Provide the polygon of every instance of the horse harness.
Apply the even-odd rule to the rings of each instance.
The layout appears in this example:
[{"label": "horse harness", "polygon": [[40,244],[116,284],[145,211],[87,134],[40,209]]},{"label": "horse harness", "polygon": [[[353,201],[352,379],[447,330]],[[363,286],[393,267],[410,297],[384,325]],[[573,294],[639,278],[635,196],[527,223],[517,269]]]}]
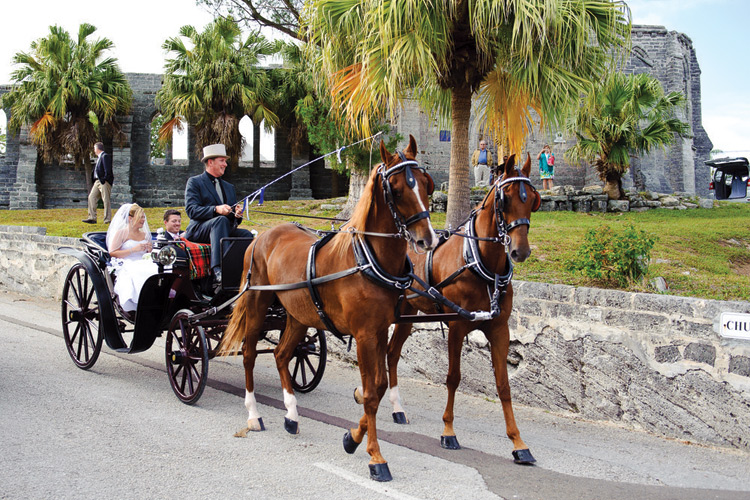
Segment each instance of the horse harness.
[{"label": "horse harness", "polygon": [[[501,275],[490,271],[482,260],[478,247],[478,240],[487,240],[502,244],[506,247],[510,242],[509,231],[520,225],[530,226],[530,220],[526,218],[517,219],[508,224],[503,214],[507,207],[507,200],[505,196],[504,187],[513,183],[519,183],[519,197],[524,204],[527,200],[526,183],[532,189],[535,199],[532,208],[533,212],[537,211],[541,203],[541,198],[529,179],[523,175],[517,170],[518,175],[502,180],[495,184],[494,201],[493,205],[498,236],[489,238],[477,237],[475,225],[478,212],[484,209],[489,193],[478,210],[473,210],[469,218],[464,225],[465,230],[463,248],[463,256],[465,264],[439,283],[431,287],[439,291],[468,269],[476,275],[486,283],[490,300],[492,319],[500,313],[500,305],[507,291],[507,286],[511,283],[513,275],[513,263],[508,255],[505,268]],[[425,261],[425,274],[427,285],[435,282],[433,272],[433,259],[436,248],[428,252]],[[435,305],[438,312],[443,312],[442,305],[436,300]],[[448,240],[443,238],[437,247]]]},{"label": "horse harness", "polygon": [[[318,277],[316,271],[316,255],[319,249],[330,241],[337,233],[331,232],[311,245],[308,253],[305,281],[294,283],[270,285],[249,285],[252,268],[248,271],[245,288],[242,290],[279,291],[307,288],[318,315],[325,328],[335,336],[343,341],[344,335],[336,327],[325,312],[324,305],[317,288],[318,285],[339,279],[360,272],[377,285],[390,290],[396,290],[401,292],[396,308],[396,316],[404,296],[403,291],[411,288],[414,275],[411,261],[406,255],[405,266],[406,276],[394,276],[383,269],[377,261],[368,242],[356,233],[352,231],[352,248],[357,266],[325,276]],[[382,179],[384,197],[398,230],[399,236],[410,242],[411,238],[407,228],[412,224],[429,216],[429,211],[425,210],[406,218],[399,213],[396,207],[390,178],[404,169],[407,186],[413,189],[417,184],[411,169],[418,169],[428,175],[429,185],[427,194],[431,194],[434,184],[426,170],[415,161],[406,159],[405,155],[399,151],[401,162],[388,169],[382,163],[378,168],[378,174]]]}]

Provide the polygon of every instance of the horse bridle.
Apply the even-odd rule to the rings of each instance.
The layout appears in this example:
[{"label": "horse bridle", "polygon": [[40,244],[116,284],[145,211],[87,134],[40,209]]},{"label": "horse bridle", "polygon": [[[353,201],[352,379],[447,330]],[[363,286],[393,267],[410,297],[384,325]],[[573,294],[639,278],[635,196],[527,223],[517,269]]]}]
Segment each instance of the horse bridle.
[{"label": "horse bridle", "polygon": [[394,197],[391,186],[390,178],[394,175],[404,171],[406,180],[406,185],[412,189],[416,186],[416,179],[411,169],[416,169],[421,171],[426,174],[430,182],[428,188],[428,195],[432,194],[434,187],[434,182],[429,174],[424,167],[420,166],[417,161],[407,159],[403,152],[397,151],[401,162],[387,169],[384,163],[378,167],[378,174],[382,179],[382,185],[385,201],[390,211],[396,225],[399,234],[408,241],[412,240],[407,227],[421,220],[430,217],[429,211],[425,210],[417,213],[407,218],[403,217],[396,207]]},{"label": "horse bridle", "polygon": [[[532,212],[538,211],[541,201],[541,197],[531,182],[529,178],[522,175],[516,170],[517,174],[516,176],[503,179],[495,184],[494,203],[495,218],[499,237],[506,236],[513,229],[521,225],[525,225],[530,228],[530,220],[527,218],[520,218],[508,223],[505,221],[504,213],[507,208],[507,200],[505,196],[504,188],[509,185],[515,183],[519,183],[519,198],[524,203],[527,201],[528,195],[526,188],[527,183],[530,188],[535,199]],[[484,202],[481,208],[484,209]]]}]

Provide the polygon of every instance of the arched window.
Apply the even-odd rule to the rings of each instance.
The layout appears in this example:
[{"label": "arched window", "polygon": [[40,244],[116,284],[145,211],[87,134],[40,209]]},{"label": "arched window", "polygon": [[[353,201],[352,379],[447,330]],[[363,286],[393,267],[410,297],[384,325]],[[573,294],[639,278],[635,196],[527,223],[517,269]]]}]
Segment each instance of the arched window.
[{"label": "arched window", "polygon": [[[255,125],[248,116],[244,116],[239,123],[239,129],[241,134],[245,140],[245,145],[240,162],[240,167],[249,167],[254,166],[255,159],[255,149],[257,148],[259,152],[257,159],[260,167],[264,167],[273,168],[275,140],[275,131],[267,132],[262,121],[259,125]],[[258,137],[256,140],[256,133],[258,133]]]},{"label": "arched window", "polygon": [[158,132],[164,122],[164,116],[157,112],[152,119],[150,126],[150,141],[149,154],[151,163],[160,164],[171,165],[174,160],[185,160],[188,158],[187,127],[183,122],[182,128],[176,127],[173,128],[172,144],[165,146],[161,145],[158,140]]}]

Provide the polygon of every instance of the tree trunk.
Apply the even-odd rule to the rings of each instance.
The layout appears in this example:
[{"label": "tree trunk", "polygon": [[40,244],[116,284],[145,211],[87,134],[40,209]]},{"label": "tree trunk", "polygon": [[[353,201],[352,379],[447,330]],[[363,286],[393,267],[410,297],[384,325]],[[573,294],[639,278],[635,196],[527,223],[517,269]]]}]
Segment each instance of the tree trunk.
[{"label": "tree trunk", "polygon": [[369,176],[367,172],[361,172],[355,169],[352,160],[347,160],[347,167],[350,171],[349,188],[349,193],[348,198],[341,211],[337,216],[340,218],[349,218],[353,212],[354,208],[361,197],[364,188],[367,183]]},{"label": "tree trunk", "polygon": [[82,166],[85,173],[86,191],[89,194],[93,186],[92,175],[93,169],[90,158],[87,157],[82,160],[83,165]]},{"label": "tree trunk", "polygon": [[463,221],[470,211],[469,164],[469,128],[472,92],[469,85],[452,88],[451,111],[452,124],[451,135],[451,153],[449,175],[448,199],[446,219],[446,226],[455,229]]},{"label": "tree trunk", "polygon": [[603,188],[604,194],[607,194],[609,199],[618,200],[625,199],[626,195],[622,187],[622,180],[620,175],[615,173],[616,174],[608,174],[605,179],[605,184]]}]

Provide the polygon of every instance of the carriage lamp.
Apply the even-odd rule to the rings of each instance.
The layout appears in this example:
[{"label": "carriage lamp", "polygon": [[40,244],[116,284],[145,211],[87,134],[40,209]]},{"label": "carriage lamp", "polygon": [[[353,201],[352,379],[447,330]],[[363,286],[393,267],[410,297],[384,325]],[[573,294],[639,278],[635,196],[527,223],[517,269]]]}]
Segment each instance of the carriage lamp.
[{"label": "carriage lamp", "polygon": [[177,253],[173,245],[168,245],[164,247],[157,250],[152,251],[152,260],[161,266],[167,267],[172,265],[175,261],[177,257]]}]

